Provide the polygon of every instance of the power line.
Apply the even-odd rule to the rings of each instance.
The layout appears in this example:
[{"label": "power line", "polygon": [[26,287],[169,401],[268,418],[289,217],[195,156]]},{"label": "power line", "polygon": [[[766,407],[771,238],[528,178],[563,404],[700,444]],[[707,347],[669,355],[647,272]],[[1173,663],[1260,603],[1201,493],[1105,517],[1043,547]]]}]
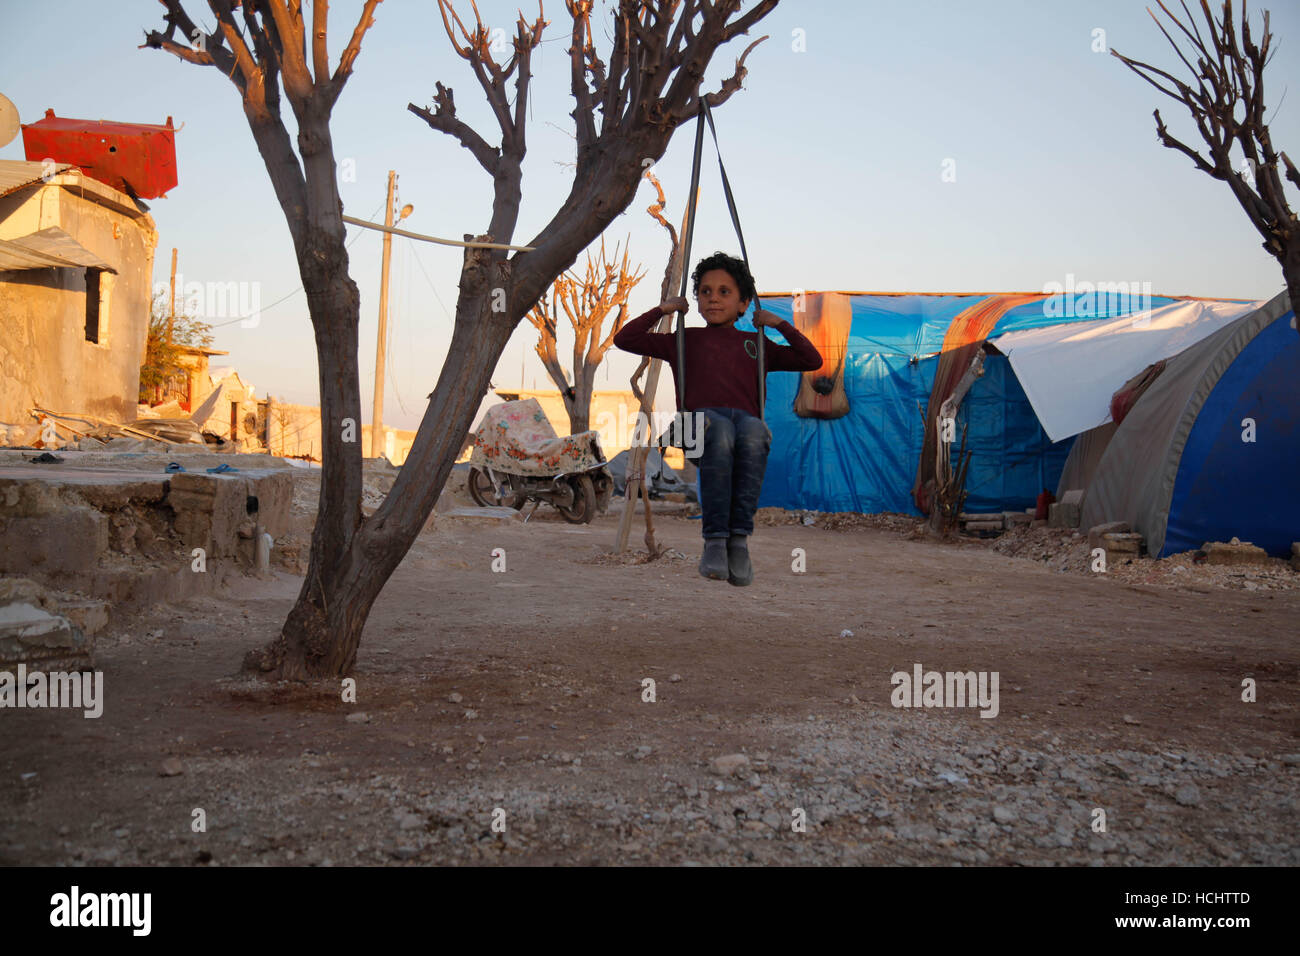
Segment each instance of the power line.
[{"label": "power line", "polygon": [[412,240],[408,239],[406,241],[411,248],[412,254],[434,296],[447,318],[454,323],[454,318],[448,310],[439,295],[436,287],[424,267],[418,252]]},{"label": "power line", "polygon": [[[261,313],[269,310],[293,297],[299,292],[303,291],[303,286],[299,286],[286,295],[260,310],[256,315],[260,317]],[[214,329],[231,325],[237,322],[243,322],[253,315],[245,315],[221,323],[211,324],[209,328]],[[349,250],[361,236],[368,231],[364,229],[359,229],[350,241],[346,243],[345,248]],[[382,203],[369,218],[373,218],[384,208]]]},{"label": "power line", "polygon": [[[386,343],[387,357],[387,366],[394,371],[390,378],[400,408],[406,414],[410,414],[406,408],[397,381],[396,366],[392,359],[393,342],[396,336],[394,327],[396,323],[390,315],[391,324],[389,336]],[[409,315],[410,273],[410,258],[406,255],[404,264],[405,269],[399,268],[399,294],[395,299],[395,304],[402,301],[402,292],[406,293],[406,302],[393,312],[400,314],[404,309]],[[408,335],[408,346],[410,332],[409,325],[404,324],[403,329]],[[399,246],[399,256],[403,252]]]}]

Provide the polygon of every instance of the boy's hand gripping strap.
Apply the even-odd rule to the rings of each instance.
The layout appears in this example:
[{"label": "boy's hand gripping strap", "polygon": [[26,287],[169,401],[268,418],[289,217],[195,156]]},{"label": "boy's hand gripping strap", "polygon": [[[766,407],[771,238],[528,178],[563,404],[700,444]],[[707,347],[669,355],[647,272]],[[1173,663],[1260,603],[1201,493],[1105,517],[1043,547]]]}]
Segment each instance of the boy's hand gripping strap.
[{"label": "boy's hand gripping strap", "polygon": [[[733,195],[721,156],[714,122],[705,94],[699,96],[699,106],[688,207],[688,223],[682,242],[682,271],[679,295],[685,298],[690,274],[689,262],[694,228],[704,129],[706,119],[714,141],[725,197],[746,267],[749,271],[749,260]],[[678,411],[683,413],[685,401],[685,313],[679,313],[676,327]],[[765,364],[764,345],[766,337],[762,327],[757,326],[758,405],[761,419],[765,411]],[[755,298],[755,311],[762,307],[756,293]]]}]

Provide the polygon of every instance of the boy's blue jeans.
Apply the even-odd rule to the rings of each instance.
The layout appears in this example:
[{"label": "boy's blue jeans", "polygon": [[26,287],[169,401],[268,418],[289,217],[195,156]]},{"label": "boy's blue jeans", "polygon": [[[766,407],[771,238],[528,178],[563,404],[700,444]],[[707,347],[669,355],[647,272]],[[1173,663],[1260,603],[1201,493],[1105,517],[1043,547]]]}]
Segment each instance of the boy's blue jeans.
[{"label": "boy's blue jeans", "polygon": [[762,420],[738,409],[715,407],[696,409],[704,416],[703,450],[698,460],[702,517],[702,536],[706,539],[752,534],[754,516],[763,482],[771,440],[771,431]]}]

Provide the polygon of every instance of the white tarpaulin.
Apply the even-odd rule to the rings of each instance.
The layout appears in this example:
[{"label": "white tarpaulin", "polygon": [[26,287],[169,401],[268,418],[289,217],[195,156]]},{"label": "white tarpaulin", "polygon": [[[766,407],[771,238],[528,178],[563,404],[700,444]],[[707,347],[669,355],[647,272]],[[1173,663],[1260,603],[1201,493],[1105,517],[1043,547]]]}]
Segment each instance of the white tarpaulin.
[{"label": "white tarpaulin", "polygon": [[1179,353],[1233,321],[1259,308],[1263,302],[1185,301],[1117,318],[1050,326],[1006,333],[989,341],[1007,357],[1048,437],[1055,442],[1111,421],[1109,402],[1114,392],[1149,365]]}]

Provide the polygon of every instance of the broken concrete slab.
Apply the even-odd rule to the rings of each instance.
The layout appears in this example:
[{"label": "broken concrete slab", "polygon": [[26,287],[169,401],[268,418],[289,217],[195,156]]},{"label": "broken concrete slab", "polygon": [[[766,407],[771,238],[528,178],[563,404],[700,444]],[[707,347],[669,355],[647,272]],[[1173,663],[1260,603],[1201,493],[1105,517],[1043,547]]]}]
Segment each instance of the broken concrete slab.
[{"label": "broken concrete slab", "polygon": [[1242,542],[1235,537],[1229,542],[1206,542],[1201,549],[1206,555],[1206,563],[1216,565],[1258,565],[1267,564],[1270,559],[1265,550],[1248,542]]},{"label": "broken concrete slab", "polygon": [[68,669],[92,666],[93,643],[66,618],[25,602],[16,602],[0,608],[0,663],[7,664],[26,663]]},{"label": "broken concrete slab", "polygon": [[1049,508],[1048,526],[1055,528],[1079,528],[1081,517],[1081,505],[1077,502],[1068,502],[1064,501],[1052,503]]},{"label": "broken concrete slab", "polygon": [[441,513],[439,517],[448,519],[461,520],[494,521],[498,523],[523,522],[522,513],[512,508],[498,507],[473,507],[471,508],[457,508]]},{"label": "broken concrete slab", "polygon": [[1131,557],[1140,555],[1144,540],[1142,534],[1129,532],[1111,532],[1100,535],[1099,544],[1106,552],[1108,560],[1115,556],[1124,556]]},{"label": "broken concrete slab", "polygon": [[1096,525],[1090,528],[1088,534],[1088,545],[1090,550],[1103,546],[1102,541],[1102,536],[1114,533],[1127,533],[1132,531],[1130,523],[1122,521],[1115,521]]},{"label": "broken concrete slab", "polygon": [[1032,509],[1023,512],[1017,511],[1003,512],[1003,521],[1005,527],[1010,528],[1021,526],[1029,526],[1033,520],[1034,510]]},{"label": "broken concrete slab", "polygon": [[88,637],[93,636],[107,626],[109,619],[109,605],[105,601],[93,599],[59,601],[57,605],[58,613],[67,618],[72,625]]},{"label": "broken concrete slab", "polygon": [[1084,498],[1084,489],[1071,489],[1064,492],[1060,499],[1060,503],[1081,506]]},{"label": "broken concrete slab", "polygon": [[106,602],[48,588],[27,577],[0,577],[0,607],[18,604],[25,604],[68,619],[71,624],[88,636],[96,633],[108,624],[109,607]]}]

